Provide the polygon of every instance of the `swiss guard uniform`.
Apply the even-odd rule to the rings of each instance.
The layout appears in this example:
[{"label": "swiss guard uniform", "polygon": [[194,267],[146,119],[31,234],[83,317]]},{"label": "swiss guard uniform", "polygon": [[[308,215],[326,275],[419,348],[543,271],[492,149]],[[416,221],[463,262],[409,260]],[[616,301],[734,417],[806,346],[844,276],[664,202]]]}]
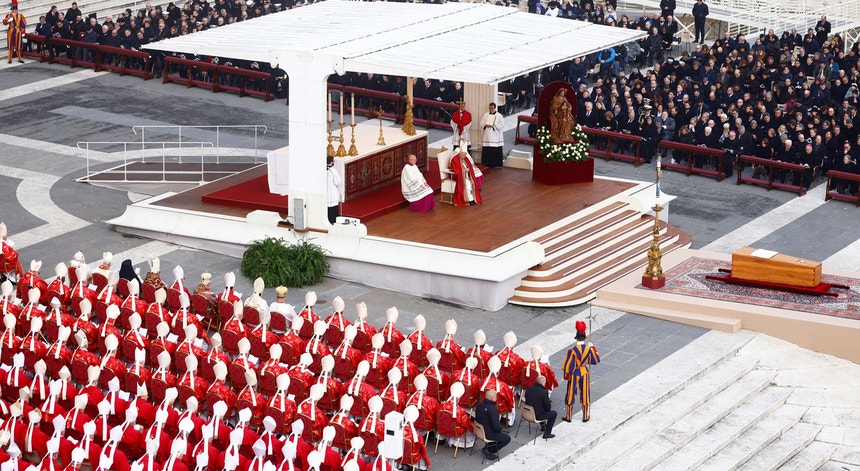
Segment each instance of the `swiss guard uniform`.
[{"label": "swiss guard uniform", "polygon": [[574,399],[579,395],[582,408],[582,419],[584,423],[590,420],[590,377],[589,366],[600,363],[600,356],[596,349],[590,342],[586,342],[586,324],[582,321],[576,321],[576,342],[567,352],[562,368],[564,379],[568,381],[567,391],[565,396],[566,412],[564,420],[568,421],[572,420]]}]

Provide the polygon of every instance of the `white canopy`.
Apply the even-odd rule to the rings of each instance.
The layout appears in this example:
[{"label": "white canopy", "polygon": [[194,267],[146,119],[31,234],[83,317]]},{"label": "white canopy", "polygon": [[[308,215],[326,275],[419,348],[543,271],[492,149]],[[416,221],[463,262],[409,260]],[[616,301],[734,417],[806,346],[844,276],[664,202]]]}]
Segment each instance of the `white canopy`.
[{"label": "white canopy", "polygon": [[330,0],[197,33],[148,44],[147,49],[266,62],[276,65],[296,57],[331,57],[332,73],[357,72],[442,79],[491,85],[544,67],[643,37],[645,32],[525,13],[513,8],[473,3],[424,4]]}]

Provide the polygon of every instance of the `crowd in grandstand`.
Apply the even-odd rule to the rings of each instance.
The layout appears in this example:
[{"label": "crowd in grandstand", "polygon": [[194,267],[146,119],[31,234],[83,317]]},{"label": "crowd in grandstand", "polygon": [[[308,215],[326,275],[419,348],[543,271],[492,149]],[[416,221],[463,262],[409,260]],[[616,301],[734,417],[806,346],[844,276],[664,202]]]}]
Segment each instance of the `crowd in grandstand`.
[{"label": "crowd in grandstand", "polygon": [[[499,91],[507,96],[501,112],[508,115],[533,106],[544,85],[556,80],[566,80],[578,89],[578,118],[582,125],[643,136],[642,157],[649,163],[655,155],[662,139],[728,150],[733,155],[743,154],[807,165],[821,173],[834,169],[858,174],[860,115],[858,111],[860,75],[858,41],[848,47],[840,34],[828,36],[821,28],[778,33],[770,30],[756,38],[726,35],[709,44],[697,43],[692,51],[672,56],[679,28],[672,9],[635,18],[616,13],[614,2],[595,4],[592,0],[551,2],[545,7],[537,0],[528,1],[529,12],[645,31],[647,37],[499,83]],[[170,2],[165,8],[148,4],[134,13],[130,8],[99,23],[93,14],[86,18],[74,2],[64,15],[54,7],[40,21],[37,32],[54,36],[135,49],[150,43],[303,5],[291,2],[220,0],[215,3],[195,0],[180,6]],[[406,78],[349,72],[344,77],[333,75],[330,80],[339,84],[406,95]],[[455,104],[462,96],[462,84],[440,80],[415,80],[415,97]],[[273,72],[281,97],[286,95],[286,74],[281,69],[271,70],[268,65],[226,58],[208,57],[193,59]],[[418,107],[417,114],[445,123],[444,109],[434,110]],[[153,53],[156,74],[162,70],[160,53]],[[840,184],[840,191],[857,192],[856,185]],[[725,172],[731,175],[733,158],[727,155]],[[686,153],[677,153],[676,159],[687,159]],[[697,159],[696,166],[709,163]]]}]

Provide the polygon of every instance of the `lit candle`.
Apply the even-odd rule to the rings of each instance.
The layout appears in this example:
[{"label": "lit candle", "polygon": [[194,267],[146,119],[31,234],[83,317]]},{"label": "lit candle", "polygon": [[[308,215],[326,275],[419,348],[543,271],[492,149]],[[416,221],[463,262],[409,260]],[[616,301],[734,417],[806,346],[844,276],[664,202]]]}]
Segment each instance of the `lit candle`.
[{"label": "lit candle", "polygon": [[332,110],[331,95],[331,91],[329,90],[327,95],[328,99],[328,121],[332,121]]},{"label": "lit candle", "polygon": [[355,97],[353,92],[351,95],[351,124],[354,125],[355,123],[355,117],[354,113],[355,101],[354,99]]},{"label": "lit candle", "polygon": [[339,107],[340,109],[340,123],[344,123],[344,117],[343,119],[344,113],[343,114],[344,103],[343,96],[343,92],[341,92],[340,97]]}]

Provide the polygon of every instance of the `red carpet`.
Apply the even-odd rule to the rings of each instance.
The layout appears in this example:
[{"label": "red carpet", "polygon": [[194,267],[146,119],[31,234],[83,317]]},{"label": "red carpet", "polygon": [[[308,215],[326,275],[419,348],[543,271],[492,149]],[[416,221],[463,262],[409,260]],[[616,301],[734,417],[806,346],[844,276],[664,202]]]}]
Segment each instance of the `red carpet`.
[{"label": "red carpet", "polygon": [[290,197],[269,193],[267,175],[263,175],[236,184],[232,186],[204,195],[201,200],[205,203],[217,204],[256,210],[263,210],[277,212],[286,214]]},{"label": "red carpet", "polygon": [[[290,199],[288,195],[282,196],[269,193],[268,188],[267,175],[262,175],[204,195],[201,201],[208,203],[257,210],[265,210],[286,214]],[[403,199],[400,184],[393,184],[376,191],[344,203],[341,210],[343,216],[357,218],[366,221],[406,207],[408,203]],[[434,158],[429,160],[429,170],[425,175],[430,186],[436,191],[440,190],[441,184],[438,163]]]}]

